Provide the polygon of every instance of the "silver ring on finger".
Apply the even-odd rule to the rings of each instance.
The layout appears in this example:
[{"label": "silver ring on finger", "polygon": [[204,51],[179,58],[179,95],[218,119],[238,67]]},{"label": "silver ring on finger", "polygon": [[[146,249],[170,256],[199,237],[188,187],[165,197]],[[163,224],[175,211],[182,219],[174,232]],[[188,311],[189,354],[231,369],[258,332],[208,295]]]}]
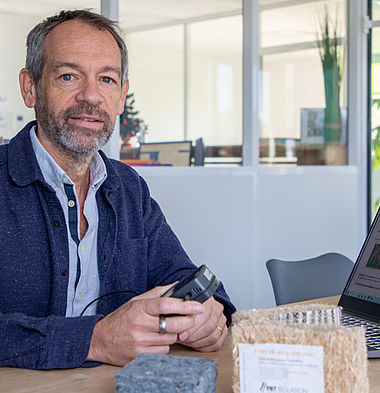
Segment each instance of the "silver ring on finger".
[{"label": "silver ring on finger", "polygon": [[165,334],[166,332],[166,321],[165,316],[161,315],[159,318],[159,333],[161,334]]}]

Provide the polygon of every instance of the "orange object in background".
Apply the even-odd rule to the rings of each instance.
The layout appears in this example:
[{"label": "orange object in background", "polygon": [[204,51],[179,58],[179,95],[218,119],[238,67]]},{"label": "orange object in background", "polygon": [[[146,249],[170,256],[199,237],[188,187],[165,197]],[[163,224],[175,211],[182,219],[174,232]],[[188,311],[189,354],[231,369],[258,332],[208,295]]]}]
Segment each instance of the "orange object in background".
[{"label": "orange object in background", "polygon": [[121,159],[120,161],[130,166],[171,166],[173,165],[165,162],[154,161],[150,160],[128,159]]}]

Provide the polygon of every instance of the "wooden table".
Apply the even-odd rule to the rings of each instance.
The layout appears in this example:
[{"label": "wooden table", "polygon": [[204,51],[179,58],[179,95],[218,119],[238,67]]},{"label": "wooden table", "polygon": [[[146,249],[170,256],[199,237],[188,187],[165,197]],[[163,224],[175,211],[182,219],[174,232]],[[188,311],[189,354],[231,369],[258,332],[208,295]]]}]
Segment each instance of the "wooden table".
[{"label": "wooden table", "polygon": [[[11,368],[0,368],[0,392],[3,393],[71,393],[81,392],[102,393],[111,393],[115,391],[113,379],[114,374],[121,368],[107,365],[89,369],[81,368],[65,370],[59,370],[39,371]],[[203,354],[193,351],[181,346],[174,346],[169,354],[178,355],[200,357],[205,357],[218,360],[218,372],[217,393],[232,393],[232,369],[233,365],[231,352],[232,348],[232,341],[231,336],[228,336],[221,350],[217,353]],[[380,393],[380,359],[371,359],[369,362],[370,393]],[[304,302],[302,303],[320,303],[337,304],[338,296]]]},{"label": "wooden table", "polygon": [[[12,368],[0,368],[0,393],[59,393],[74,393],[78,392],[99,393],[110,393],[115,392],[115,388],[113,380],[115,373],[121,368],[116,366],[103,365],[93,368],[81,368],[65,370],[46,370],[40,371]],[[175,345],[171,350],[170,354],[177,355],[199,357],[205,357],[218,360],[218,368],[217,393],[232,393],[232,356],[231,354],[232,342],[231,336],[228,336],[222,349],[216,353],[202,354],[179,345]]]}]

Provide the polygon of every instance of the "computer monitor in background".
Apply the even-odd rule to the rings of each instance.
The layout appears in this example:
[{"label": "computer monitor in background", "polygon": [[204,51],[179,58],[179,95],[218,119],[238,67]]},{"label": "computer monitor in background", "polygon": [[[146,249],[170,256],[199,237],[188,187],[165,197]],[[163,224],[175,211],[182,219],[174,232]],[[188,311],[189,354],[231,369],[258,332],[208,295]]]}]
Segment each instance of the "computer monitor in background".
[{"label": "computer monitor in background", "polygon": [[153,162],[160,162],[173,165],[174,166],[191,166],[192,141],[176,141],[174,142],[167,142],[145,143],[140,144],[139,157],[140,160],[150,160]]}]

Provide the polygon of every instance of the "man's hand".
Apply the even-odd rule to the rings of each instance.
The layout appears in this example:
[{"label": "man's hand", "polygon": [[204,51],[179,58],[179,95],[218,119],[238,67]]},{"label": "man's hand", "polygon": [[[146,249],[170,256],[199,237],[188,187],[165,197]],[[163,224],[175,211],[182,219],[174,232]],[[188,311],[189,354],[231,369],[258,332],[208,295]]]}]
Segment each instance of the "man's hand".
[{"label": "man's hand", "polygon": [[[134,358],[140,353],[144,352],[155,353],[168,353],[170,345],[177,342],[179,335],[193,328],[195,321],[195,316],[206,313],[205,306],[195,301],[188,301],[167,297],[160,297],[172,284],[167,286],[157,287],[141,295],[135,297],[113,312],[97,322],[94,329],[87,360],[119,365],[123,365]],[[159,316],[163,314],[180,314],[180,316],[166,317],[166,334],[159,334]]]},{"label": "man's hand", "polygon": [[194,326],[188,330],[180,334],[179,335],[179,342],[185,345],[195,349],[201,352],[210,352],[219,350],[223,343],[227,334],[226,318],[223,313],[224,308],[222,304],[218,302],[212,297],[202,304],[206,310],[202,313],[194,316]]}]

